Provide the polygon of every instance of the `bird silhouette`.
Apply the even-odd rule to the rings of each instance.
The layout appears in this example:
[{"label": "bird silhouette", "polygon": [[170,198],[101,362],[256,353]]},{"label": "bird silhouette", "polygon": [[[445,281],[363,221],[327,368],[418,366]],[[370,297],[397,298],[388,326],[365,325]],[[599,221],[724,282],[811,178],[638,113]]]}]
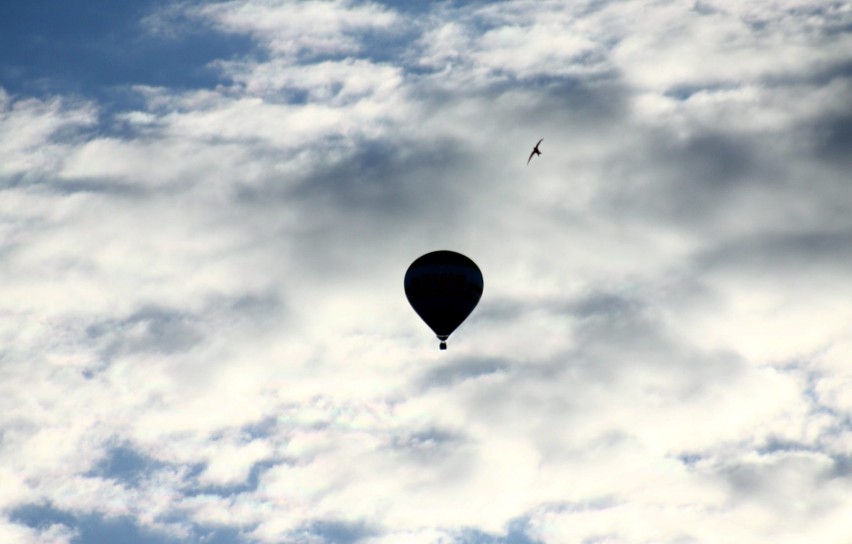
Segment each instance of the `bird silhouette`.
[{"label": "bird silhouette", "polygon": [[541,155],[541,153],[539,149],[539,145],[543,140],[543,138],[538,141],[538,142],[534,147],[528,159],[527,165],[528,165],[534,155]]}]

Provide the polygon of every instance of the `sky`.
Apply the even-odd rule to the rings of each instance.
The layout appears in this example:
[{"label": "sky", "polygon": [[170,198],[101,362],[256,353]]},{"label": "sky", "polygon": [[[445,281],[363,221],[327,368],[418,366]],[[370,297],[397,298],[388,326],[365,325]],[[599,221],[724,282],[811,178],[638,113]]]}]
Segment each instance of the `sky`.
[{"label": "sky", "polygon": [[[849,543],[852,520],[852,4],[828,0],[698,0],[312,1],[10,1],[0,5],[0,541],[27,544],[382,544]],[[464,253],[479,265],[486,285],[478,307],[450,338],[446,352],[408,304],[401,283],[411,261],[440,248]],[[539,138],[542,155],[525,162]]]}]

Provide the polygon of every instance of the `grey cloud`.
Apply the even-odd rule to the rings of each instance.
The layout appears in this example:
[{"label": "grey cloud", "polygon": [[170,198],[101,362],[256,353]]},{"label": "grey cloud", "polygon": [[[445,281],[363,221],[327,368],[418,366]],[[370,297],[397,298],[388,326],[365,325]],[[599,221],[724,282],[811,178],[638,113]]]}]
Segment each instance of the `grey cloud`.
[{"label": "grey cloud", "polygon": [[531,310],[536,305],[526,300],[520,300],[513,298],[501,296],[499,294],[493,295],[489,293],[488,297],[483,299],[476,310],[475,319],[482,321],[511,322],[518,319],[526,312]]},{"label": "grey cloud", "polygon": [[848,33],[852,28],[852,15],[850,15],[848,9],[844,9],[842,2],[824,2],[826,3],[814,5],[794,6],[784,10],[785,15],[794,18],[806,18],[810,25],[817,28],[824,35],[831,36],[837,34],[841,34]]},{"label": "grey cloud", "polygon": [[236,195],[239,202],[256,205],[273,202],[301,202],[305,205],[331,208],[343,214],[342,218],[358,215],[378,213],[383,215],[400,216],[410,215],[414,210],[433,209],[439,202],[444,206],[452,206],[457,189],[457,170],[463,163],[462,147],[453,142],[445,141],[430,142],[375,140],[363,140],[338,160],[326,163],[320,155],[316,155],[317,162],[307,175],[285,187],[272,180],[267,184],[257,187],[245,187]]},{"label": "grey cloud", "polygon": [[621,504],[614,496],[602,496],[587,500],[575,502],[569,501],[563,501],[544,504],[538,507],[534,513],[553,512],[565,512],[574,513],[590,511],[599,511],[615,507]]},{"label": "grey cloud", "polygon": [[[812,129],[815,142],[815,154],[817,158],[835,165],[847,173],[852,169],[852,115],[842,115],[825,118],[817,121]],[[852,92],[849,97],[852,102]]]},{"label": "grey cloud", "polygon": [[833,469],[830,473],[829,477],[834,478],[843,478],[852,479],[852,455],[832,455],[833,465]]},{"label": "grey cloud", "polygon": [[196,317],[178,311],[155,307],[146,307],[125,318],[118,320],[109,320],[88,326],[87,333],[90,338],[106,343],[104,353],[107,358],[134,352],[151,352],[169,354],[188,350],[201,342],[204,337]]},{"label": "grey cloud", "polygon": [[803,86],[817,89],[852,77],[852,60],[845,59],[834,62],[830,62],[814,65],[810,71],[780,74],[773,74],[765,76],[761,81],[763,85],[780,90],[789,87]]},{"label": "grey cloud", "polygon": [[666,346],[670,341],[660,323],[653,318],[650,305],[642,300],[634,297],[608,292],[596,292],[583,297],[572,303],[569,308],[573,316],[577,317],[576,328],[580,349],[616,344],[634,354],[653,352]]},{"label": "grey cloud", "polygon": [[741,135],[710,130],[701,131],[685,140],[680,140],[672,133],[662,130],[649,130],[641,141],[631,142],[632,149],[625,150],[624,164],[616,166],[612,174],[615,181],[603,191],[596,201],[602,212],[614,215],[628,215],[636,219],[662,223],[673,222],[685,226],[713,225],[723,216],[739,193],[758,184],[766,184],[768,174],[775,170],[775,164],[763,162],[758,157],[758,150],[753,141]]},{"label": "grey cloud", "polygon": [[[504,299],[496,304],[494,309],[486,308],[480,319],[512,322],[523,318],[528,312],[545,310],[552,318],[561,320],[573,341],[571,347],[555,356],[553,360],[530,365],[499,359],[467,359],[434,369],[422,377],[423,383],[437,386],[452,385],[463,380],[498,373],[510,373],[513,380],[530,383],[571,378],[574,382],[619,384],[632,378],[636,372],[664,372],[669,376],[670,393],[685,399],[701,389],[734,377],[743,370],[743,361],[733,352],[704,353],[696,350],[676,336],[656,314],[664,306],[664,301],[656,301],[636,288],[634,293],[603,290],[592,290],[578,296],[559,299],[527,301]],[[689,284],[690,296],[707,296],[694,293],[699,287]]]},{"label": "grey cloud", "polygon": [[[401,252],[410,252],[410,260],[416,259],[426,240],[443,238],[450,243],[465,221],[465,205],[477,184],[468,173],[473,166],[464,144],[440,139],[428,142],[410,141],[401,136],[401,141],[392,142],[385,140],[365,141],[336,161],[316,164],[310,172],[291,184],[292,188],[282,188],[273,180],[266,184],[241,190],[237,196],[237,205],[255,217],[268,215],[273,222],[284,204],[300,218],[298,224],[282,233],[293,245],[293,265],[322,277],[332,271],[336,276],[347,270],[394,266],[403,271],[409,263],[396,260]],[[260,233],[260,239],[269,233]]]},{"label": "grey cloud", "polygon": [[672,149],[672,156],[663,155],[662,160],[669,158],[678,160],[682,165],[680,170],[686,175],[684,181],[688,184],[694,180],[706,185],[711,189],[710,194],[715,190],[723,189],[738,181],[746,181],[748,172],[753,166],[753,157],[748,151],[748,144],[734,135],[728,135],[705,133],[687,141],[683,147]]},{"label": "grey cloud", "polygon": [[559,123],[581,133],[586,137],[613,129],[613,125],[619,124],[629,113],[630,90],[618,72],[611,69],[601,73],[589,76],[564,76],[549,81],[545,80],[540,84],[528,81],[523,87],[541,90],[541,95],[527,108],[523,108],[517,113],[518,121],[529,123]]},{"label": "grey cloud", "polygon": [[[776,135],[759,131],[754,132],[694,122],[688,125],[688,135],[680,135],[668,128],[631,126],[622,112],[611,118],[617,130],[634,131],[636,137],[622,141],[622,149],[613,156],[619,159],[604,168],[613,182],[601,187],[594,203],[598,213],[707,232],[731,222],[731,210],[750,215],[750,225],[757,229],[772,216],[772,209],[800,200],[799,185],[814,187],[805,198],[817,200],[817,185],[826,193],[841,182],[834,182],[819,169],[809,172],[800,168],[809,161],[822,166],[834,166],[838,173],[848,170],[850,153],[845,152],[852,144],[849,118],[845,113],[829,112],[838,109],[838,104],[827,104],[824,111],[811,119],[792,123],[788,132]],[[848,77],[848,66],[842,65],[808,75],[799,74],[805,80],[797,81],[776,78],[765,82],[781,95],[785,92],[817,96],[817,91],[834,81]],[[670,93],[683,100],[698,92],[715,89],[707,85],[670,89]],[[742,84],[737,82],[724,84],[734,90]],[[770,105],[755,104],[756,109],[777,107]],[[764,203],[755,195],[765,194]]]},{"label": "grey cloud", "polygon": [[481,308],[477,308],[475,318],[481,321],[512,322],[521,319],[530,312],[544,310],[556,318],[589,322],[593,320],[613,320],[621,317],[638,316],[648,309],[648,304],[635,296],[609,291],[591,291],[582,295],[570,297],[565,296],[548,298],[519,299],[494,295],[484,302]]},{"label": "grey cloud", "polygon": [[[22,189],[47,191],[60,196],[88,193],[103,195],[112,198],[141,199],[154,195],[154,189],[136,184],[113,179],[91,177],[87,178],[77,177],[67,178],[61,177],[53,173],[17,173],[12,175],[0,176],[0,191]],[[158,192],[165,193],[174,192],[172,188],[161,188]]]},{"label": "grey cloud", "polygon": [[439,366],[428,370],[420,379],[421,385],[426,388],[435,387],[445,387],[452,386],[460,382],[507,371],[511,365],[507,360],[497,359],[463,359],[463,360]]},{"label": "grey cloud", "polygon": [[128,316],[121,318],[111,318],[93,323],[86,328],[86,333],[91,341],[102,346],[101,351],[106,360],[131,353],[156,353],[167,355],[188,351],[200,344],[210,335],[216,333],[215,328],[222,325],[216,323],[224,315],[232,317],[231,323],[241,322],[261,325],[273,318],[281,316],[282,306],[275,295],[247,294],[243,296],[225,298],[212,296],[202,310],[185,310],[154,305],[143,306]]},{"label": "grey cloud", "polygon": [[[804,455],[810,455],[814,458],[824,458],[827,462],[828,468],[817,470],[815,478],[827,481],[839,478],[852,480],[852,455],[844,453],[832,453],[826,450],[821,443],[825,437],[823,435],[813,443],[808,443],[781,439],[774,437],[770,437],[763,446],[758,448],[754,451],[766,459],[781,459],[785,456]],[[831,433],[838,433],[847,430],[849,426],[848,421],[842,429],[836,428],[830,430]],[[734,477],[735,486],[738,480]]]},{"label": "grey cloud", "polygon": [[734,354],[724,353],[705,353],[693,349],[661,334],[648,326],[643,332],[628,326],[612,326],[602,324],[595,326],[595,332],[582,340],[583,344],[572,358],[561,364],[560,375],[565,379],[570,376],[578,382],[592,384],[609,384],[613,387],[623,387],[667,403],[687,403],[727,383],[735,382],[746,368],[743,360]]},{"label": "grey cloud", "polygon": [[91,193],[97,193],[119,198],[143,198],[152,194],[152,189],[135,184],[127,183],[110,179],[84,178],[58,179],[44,179],[32,184],[45,187],[60,194]]},{"label": "grey cloud", "polygon": [[404,436],[395,436],[392,442],[395,448],[406,449],[438,446],[459,441],[460,437],[455,433],[438,429],[430,429],[411,433]]},{"label": "grey cloud", "polygon": [[469,439],[462,434],[437,428],[433,428],[424,430],[392,435],[389,445],[399,459],[407,463],[413,463],[428,471],[434,476],[436,465],[443,464],[459,454],[461,450],[469,445]]},{"label": "grey cloud", "polygon": [[555,126],[575,131],[587,139],[610,130],[629,114],[630,91],[618,71],[608,69],[599,73],[588,75],[542,75],[520,78],[509,75],[496,75],[477,84],[469,84],[456,88],[449,86],[452,80],[444,81],[445,75],[435,77],[434,81],[428,78],[417,87],[415,97],[429,108],[437,110],[447,108],[460,101],[472,99],[483,100],[492,105],[493,111],[488,113],[501,120],[505,120],[505,124],[516,127],[535,126]]},{"label": "grey cloud", "polygon": [[627,314],[635,314],[643,309],[644,304],[635,298],[608,292],[596,292],[572,302],[568,307],[572,314],[580,318],[587,318],[597,316],[615,316]]},{"label": "grey cloud", "polygon": [[[626,398],[652,413],[660,406],[686,406],[714,396],[716,392],[734,387],[748,373],[748,365],[740,356],[733,352],[700,350],[678,336],[655,316],[656,307],[650,302],[634,296],[602,291],[553,305],[554,316],[565,320],[567,342],[564,350],[554,353],[548,360],[520,360],[506,366],[507,379],[484,382],[465,400],[469,415],[488,422],[500,421],[520,424],[524,434],[533,437],[543,458],[561,458],[573,455],[572,451],[633,449],[637,446],[635,433],[642,430],[616,424],[603,426],[592,436],[584,436],[582,443],[571,443],[571,428],[583,428],[601,414],[619,411]],[[445,380],[464,379],[466,366],[448,367]],[[469,371],[480,372],[491,369],[474,365]],[[703,455],[687,449],[682,455]]]},{"label": "grey cloud", "polygon": [[735,462],[721,469],[721,474],[729,485],[735,501],[755,501],[769,505],[777,511],[788,515],[813,519],[822,514],[831,506],[809,492],[821,486],[834,472],[825,468],[835,465],[823,454],[801,451],[782,451],[763,456],[759,461],[749,462]]},{"label": "grey cloud", "polygon": [[700,270],[711,271],[720,269],[763,274],[769,280],[778,278],[779,273],[788,274],[792,273],[799,274],[824,271],[842,274],[847,272],[852,262],[852,231],[824,231],[802,232],[769,233],[731,241],[710,249],[696,257],[696,265]]},{"label": "grey cloud", "polygon": [[714,92],[735,90],[740,87],[741,83],[728,81],[721,82],[698,84],[691,83],[676,85],[666,90],[662,95],[681,101],[686,101],[698,93],[703,92]]}]

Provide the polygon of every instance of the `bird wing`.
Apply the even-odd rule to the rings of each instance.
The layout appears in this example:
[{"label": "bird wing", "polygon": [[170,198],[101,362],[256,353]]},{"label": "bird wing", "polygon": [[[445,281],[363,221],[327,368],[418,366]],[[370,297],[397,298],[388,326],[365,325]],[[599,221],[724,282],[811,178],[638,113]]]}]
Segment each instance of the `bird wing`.
[{"label": "bird wing", "polygon": [[534,147],[528,159],[527,165],[531,160],[531,159],[535,154],[539,145],[543,140],[543,139],[544,138],[540,139]]}]

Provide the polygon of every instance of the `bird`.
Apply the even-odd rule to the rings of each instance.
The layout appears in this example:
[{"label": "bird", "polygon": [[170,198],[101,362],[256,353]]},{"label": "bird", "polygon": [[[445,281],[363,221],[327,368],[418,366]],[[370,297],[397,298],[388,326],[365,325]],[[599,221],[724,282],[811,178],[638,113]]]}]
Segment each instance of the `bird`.
[{"label": "bird", "polygon": [[539,149],[539,145],[543,140],[543,138],[538,141],[538,142],[534,147],[528,159],[527,165],[528,165],[534,155],[541,155],[541,153]]}]

